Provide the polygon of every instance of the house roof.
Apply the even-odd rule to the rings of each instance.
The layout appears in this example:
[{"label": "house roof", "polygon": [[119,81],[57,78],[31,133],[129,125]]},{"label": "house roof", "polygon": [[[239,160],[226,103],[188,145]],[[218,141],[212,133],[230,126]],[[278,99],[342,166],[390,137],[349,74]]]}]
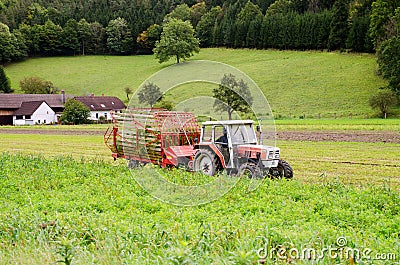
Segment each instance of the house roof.
[{"label": "house roof", "polygon": [[125,104],[118,98],[117,97],[107,96],[82,96],[78,97],[73,98],[81,102],[88,107],[90,111],[117,110],[121,110],[126,108]]},{"label": "house roof", "polygon": [[20,108],[13,113],[13,115],[31,115],[44,103],[48,105],[45,101],[30,101],[28,102],[24,102],[22,103]]},{"label": "house roof", "polygon": [[[0,109],[16,109],[20,108],[23,102],[38,101],[46,101],[46,102],[50,107],[55,108],[63,108],[64,106],[63,102],[62,101],[62,94],[0,94]],[[71,95],[66,95],[66,99],[74,97]]]}]

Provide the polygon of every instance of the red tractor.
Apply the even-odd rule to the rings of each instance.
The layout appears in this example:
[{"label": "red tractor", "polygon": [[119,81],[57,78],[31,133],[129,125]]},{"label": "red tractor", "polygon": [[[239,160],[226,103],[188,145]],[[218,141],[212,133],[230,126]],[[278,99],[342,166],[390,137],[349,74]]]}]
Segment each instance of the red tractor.
[{"label": "red tractor", "polygon": [[[212,176],[218,172],[224,170],[230,175],[246,175],[252,178],[260,178],[267,176],[274,178],[285,178],[289,179],[293,177],[292,167],[285,161],[280,158],[280,149],[276,147],[259,145],[252,120],[209,121],[203,122],[201,129],[193,113],[185,112],[168,111],[160,109],[127,109],[127,111],[118,115],[114,115],[114,127],[106,131],[104,138],[106,144],[113,153],[114,158],[122,157],[128,159],[130,167],[148,163],[158,164],[163,167],[182,167],[192,171],[196,171]],[[261,139],[261,130],[257,127],[260,139]],[[119,128],[123,128],[122,133]]]}]

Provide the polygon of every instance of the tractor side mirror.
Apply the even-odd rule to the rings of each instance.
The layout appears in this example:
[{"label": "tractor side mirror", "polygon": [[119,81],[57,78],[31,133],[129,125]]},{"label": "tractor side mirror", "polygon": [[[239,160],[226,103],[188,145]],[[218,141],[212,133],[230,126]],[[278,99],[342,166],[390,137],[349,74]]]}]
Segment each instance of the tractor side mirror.
[{"label": "tractor side mirror", "polygon": [[195,137],[193,141],[196,145],[197,144],[199,140],[198,140],[197,136],[196,139]]},{"label": "tractor side mirror", "polygon": [[261,129],[260,125],[257,125],[256,127],[256,131],[259,132],[261,131]]}]

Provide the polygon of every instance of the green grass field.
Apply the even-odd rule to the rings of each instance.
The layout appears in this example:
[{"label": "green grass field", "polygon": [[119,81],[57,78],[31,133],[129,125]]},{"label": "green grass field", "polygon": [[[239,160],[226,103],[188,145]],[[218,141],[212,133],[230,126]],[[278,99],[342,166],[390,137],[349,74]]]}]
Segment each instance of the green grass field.
[{"label": "green grass field", "polygon": [[[138,185],[134,178],[141,177],[144,171],[136,170],[129,172],[123,160],[113,161],[100,135],[0,134],[0,264],[16,263],[21,264],[166,264],[256,264],[263,259],[268,264],[310,264],[310,258],[295,257],[287,252],[279,256],[276,251],[314,249],[319,256],[325,248],[338,249],[338,240],[345,238],[346,244],[341,251],[367,250],[369,255],[354,259],[339,254],[334,258],[312,256],[316,264],[349,264],[353,261],[363,264],[398,264],[400,260],[399,236],[400,226],[400,168],[398,164],[398,152],[400,144],[377,143],[277,141],[283,157],[291,163],[295,171],[295,179],[291,181],[278,181],[264,180],[256,191],[248,192],[249,181],[244,179],[220,199],[204,205],[191,207],[177,207],[156,200]],[[193,174],[180,170],[158,170],[174,183],[200,183]],[[308,123],[313,128],[322,124],[333,127],[333,121]],[[74,131],[88,128],[84,126],[64,127],[60,129]],[[295,121],[285,121],[287,126],[296,126]],[[90,125],[98,131],[105,125]],[[369,120],[369,124],[361,126],[381,126]],[[340,121],[341,126],[347,126],[345,121]],[[385,259],[373,260],[384,255]]]},{"label": "green grass field", "polygon": [[[379,87],[385,85],[385,81],[376,76],[376,59],[373,55],[319,52],[307,52],[264,50],[202,49],[200,53],[194,56],[191,60],[210,60],[222,62],[237,68],[251,77],[263,91],[269,101],[273,111],[276,117],[293,117],[297,118],[305,114],[307,118],[316,117],[320,113],[322,118],[332,118],[335,113],[339,117],[349,117],[351,112],[354,116],[362,117],[375,115],[368,105],[370,95],[376,93]],[[174,63],[172,61],[160,65],[150,54],[149,56],[131,56],[127,57],[113,56],[89,56],[38,58],[29,59],[24,62],[12,64],[6,67],[6,73],[11,79],[13,88],[18,92],[19,80],[27,76],[39,76],[53,82],[60,89],[64,89],[68,94],[83,95],[91,93],[113,95],[126,99],[123,89],[127,86],[135,89],[145,80],[153,74]],[[176,103],[201,92],[194,93],[192,86],[186,86],[175,91],[167,98]],[[202,84],[194,86],[196,90],[202,90]],[[211,87],[204,86],[206,91],[211,91]]]}]

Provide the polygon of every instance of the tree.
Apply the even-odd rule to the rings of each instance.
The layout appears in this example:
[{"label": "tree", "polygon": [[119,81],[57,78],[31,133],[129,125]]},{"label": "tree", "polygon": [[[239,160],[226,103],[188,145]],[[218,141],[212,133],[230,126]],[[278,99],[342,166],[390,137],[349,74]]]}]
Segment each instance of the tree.
[{"label": "tree", "polygon": [[93,36],[92,32],[91,31],[90,25],[85,19],[81,19],[78,23],[77,27],[78,35],[78,39],[80,43],[81,48],[80,46],[81,53],[84,57],[85,54],[85,50],[86,44]]},{"label": "tree", "polygon": [[218,25],[218,23],[221,19],[222,9],[219,5],[215,7],[211,8],[211,10],[202,16],[196,27],[196,34],[197,36],[200,40],[200,45],[203,47],[208,47],[212,45],[213,39],[213,32]]},{"label": "tree", "polygon": [[234,111],[238,111],[247,113],[251,111],[251,106],[253,99],[246,83],[242,79],[238,81],[233,74],[225,74],[222,79],[220,84],[218,88],[214,88],[213,91],[214,98],[216,98],[214,105],[215,111],[226,111],[230,120]]},{"label": "tree", "polygon": [[161,92],[159,87],[156,84],[152,83],[148,83],[143,86],[143,87],[138,93],[138,98],[140,103],[148,103],[150,106],[150,108],[153,108],[154,104],[159,101],[162,100],[163,96],[162,92]]},{"label": "tree", "polygon": [[106,35],[104,27],[99,23],[98,22],[94,22],[90,24],[90,29],[91,37],[89,40],[86,51],[87,50],[88,50],[93,54],[104,54],[105,48],[105,35]]},{"label": "tree", "polygon": [[0,22],[0,63],[5,63],[17,60],[22,59],[27,56],[27,47],[25,44],[25,39],[21,33],[17,30],[15,30],[11,34],[7,25]]},{"label": "tree", "polygon": [[333,9],[333,16],[330,27],[330,33],[328,41],[328,50],[335,50],[339,49],[344,48],[349,30],[347,21],[349,16],[349,5],[347,0],[339,0],[334,3]]},{"label": "tree", "polygon": [[400,95],[400,37],[395,37],[383,42],[379,48],[377,53],[379,68],[379,72],[383,77],[389,81],[388,87],[399,95]]},{"label": "tree", "polygon": [[47,55],[56,55],[61,53],[62,49],[62,44],[63,40],[62,36],[63,30],[61,26],[59,25],[54,24],[52,21],[48,20],[42,28],[41,26],[40,37],[40,43],[39,45],[42,52]]},{"label": "tree", "polygon": [[7,77],[4,69],[1,65],[0,67],[0,92],[3,93],[12,93],[13,91],[13,89],[11,87],[10,81],[8,77]]},{"label": "tree", "polygon": [[278,0],[269,6],[269,7],[266,12],[266,15],[269,16],[277,14],[286,14],[293,11],[294,8],[293,3],[292,1],[288,0]]},{"label": "tree", "polygon": [[69,19],[63,29],[63,32],[64,46],[66,49],[66,53],[74,55],[79,52],[79,48],[78,29],[78,22],[74,19]]},{"label": "tree", "polygon": [[165,109],[170,111],[173,110],[174,106],[174,105],[171,101],[165,100],[162,100],[158,101],[155,105],[156,108],[160,108]]},{"label": "tree", "polygon": [[381,43],[386,40],[394,36],[395,34],[395,30],[394,21],[393,17],[396,9],[400,6],[400,0],[378,0],[372,3],[372,9],[370,19],[370,25],[369,30],[375,49],[378,49]]},{"label": "tree", "polygon": [[132,52],[133,48],[133,40],[131,30],[128,25],[125,19],[119,17],[119,18],[110,21],[106,29],[107,39],[107,45],[111,52],[115,54],[128,54]]},{"label": "tree", "polygon": [[137,38],[137,42],[140,47],[145,49],[149,49],[153,50],[155,47],[156,42],[160,40],[160,38],[162,31],[163,27],[157,24],[154,24],[150,26],[146,30],[139,34]]},{"label": "tree", "polygon": [[206,12],[206,6],[205,2],[200,2],[190,7],[190,14],[192,26],[195,28],[202,17]]},{"label": "tree", "polygon": [[179,63],[180,59],[184,59],[188,58],[192,56],[194,52],[199,53],[199,40],[194,37],[194,30],[192,26],[189,21],[184,21],[177,19],[171,19],[168,23],[164,25],[163,30],[160,41],[156,41],[156,46],[153,50],[156,56],[160,63],[168,61],[172,57],[176,57],[177,63]]},{"label": "tree", "polygon": [[88,107],[81,102],[74,99],[69,99],[65,104],[64,110],[61,116],[60,120],[65,123],[80,124],[84,124],[89,122],[90,111]]},{"label": "tree", "polygon": [[397,95],[392,91],[388,90],[384,90],[375,95],[371,97],[369,102],[370,106],[374,109],[379,109],[380,112],[383,118],[386,118],[388,112],[390,108],[396,105],[397,105],[398,101]]},{"label": "tree", "polygon": [[58,91],[54,86],[52,82],[51,81],[47,81],[39,77],[26,77],[20,81],[20,87],[23,92],[27,94],[56,94]]},{"label": "tree", "polygon": [[164,19],[164,23],[167,23],[173,19],[179,19],[183,21],[187,21],[190,20],[191,16],[191,10],[187,4],[180,4],[182,5],[178,5],[173,11],[166,15]]},{"label": "tree", "polygon": [[132,89],[129,87],[125,87],[124,90],[126,94],[127,100],[129,101],[130,100],[129,95],[133,93]]}]

